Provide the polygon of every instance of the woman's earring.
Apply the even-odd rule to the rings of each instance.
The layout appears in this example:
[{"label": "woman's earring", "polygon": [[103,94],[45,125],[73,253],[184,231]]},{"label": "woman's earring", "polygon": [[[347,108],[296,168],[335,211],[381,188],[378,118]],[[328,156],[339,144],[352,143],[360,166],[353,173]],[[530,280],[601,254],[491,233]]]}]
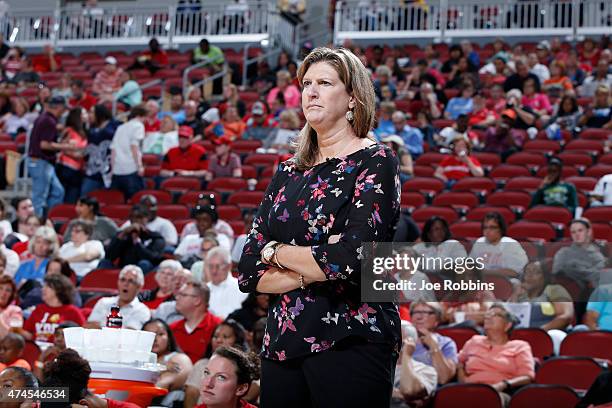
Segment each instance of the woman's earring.
[{"label": "woman's earring", "polygon": [[349,122],[353,122],[354,118],[354,115],[352,111],[350,110],[348,110],[345,115],[346,120]]}]

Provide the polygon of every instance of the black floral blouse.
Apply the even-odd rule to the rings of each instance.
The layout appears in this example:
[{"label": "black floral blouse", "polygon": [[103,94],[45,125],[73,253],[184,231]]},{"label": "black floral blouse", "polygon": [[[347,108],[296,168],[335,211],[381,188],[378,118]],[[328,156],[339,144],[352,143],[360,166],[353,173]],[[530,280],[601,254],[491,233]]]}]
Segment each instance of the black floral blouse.
[{"label": "black floral blouse", "polygon": [[[262,352],[264,358],[279,360],[294,358],[329,349],[336,342],[349,336],[359,336],[373,342],[384,342],[398,347],[401,340],[399,314],[394,303],[361,303],[360,298],[361,242],[379,242],[392,241],[393,228],[399,216],[400,200],[399,163],[389,148],[376,144],[343,157],[330,159],[305,171],[299,171],[291,160],[281,163],[265,195],[248,236],[239,265],[239,288],[245,292],[254,292],[260,278],[270,267],[260,261],[260,251],[271,240],[301,246],[312,246],[312,255],[329,280],[308,285],[305,290],[299,289],[280,295],[270,305]],[[329,236],[341,234],[340,242],[327,244]]]}]

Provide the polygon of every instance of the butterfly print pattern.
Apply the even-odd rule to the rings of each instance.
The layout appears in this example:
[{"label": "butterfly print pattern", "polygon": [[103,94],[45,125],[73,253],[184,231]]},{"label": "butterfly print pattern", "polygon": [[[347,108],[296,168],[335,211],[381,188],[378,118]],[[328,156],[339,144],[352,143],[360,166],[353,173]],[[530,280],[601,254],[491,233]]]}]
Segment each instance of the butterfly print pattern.
[{"label": "butterfly print pattern", "polygon": [[[386,342],[400,347],[399,317],[396,306],[390,303],[364,303],[360,301],[362,242],[391,241],[394,226],[399,216],[400,198],[399,166],[397,158],[387,147],[376,144],[341,158],[328,160],[305,171],[299,171],[291,160],[280,164],[260,206],[245,244],[239,266],[239,287],[245,292],[255,291],[260,278],[270,267],[260,261],[260,252],[267,242],[274,240],[288,244],[311,247],[312,256],[327,277],[326,281],[308,285],[305,290],[298,289],[274,297],[271,301],[262,349],[262,357],[281,361],[327,350],[340,340],[349,336],[359,336],[374,342]],[[340,235],[339,243],[329,244],[328,240],[331,235]]]}]

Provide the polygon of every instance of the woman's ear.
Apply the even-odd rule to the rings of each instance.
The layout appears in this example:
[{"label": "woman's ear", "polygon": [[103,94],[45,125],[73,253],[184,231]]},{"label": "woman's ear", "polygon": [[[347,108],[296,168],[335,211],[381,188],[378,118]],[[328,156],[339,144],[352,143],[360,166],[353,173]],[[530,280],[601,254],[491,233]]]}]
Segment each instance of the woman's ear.
[{"label": "woman's ear", "polygon": [[348,106],[350,110],[354,109],[356,105],[355,97],[351,96],[350,95],[349,102]]},{"label": "woman's ear", "polygon": [[250,385],[250,383],[246,383],[238,386],[236,390],[236,396],[240,397],[238,398],[243,398],[248,392]]}]

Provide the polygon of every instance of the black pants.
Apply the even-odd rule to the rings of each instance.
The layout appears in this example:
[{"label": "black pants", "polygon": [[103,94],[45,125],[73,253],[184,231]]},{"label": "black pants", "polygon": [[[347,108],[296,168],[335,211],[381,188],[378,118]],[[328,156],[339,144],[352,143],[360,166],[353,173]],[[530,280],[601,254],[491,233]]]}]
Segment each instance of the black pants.
[{"label": "black pants", "polygon": [[262,359],[261,408],[345,408],[366,408],[389,407],[390,403],[397,356],[392,350],[391,345],[368,342],[360,338],[353,337],[340,341],[330,350],[305,357],[282,362]]}]

